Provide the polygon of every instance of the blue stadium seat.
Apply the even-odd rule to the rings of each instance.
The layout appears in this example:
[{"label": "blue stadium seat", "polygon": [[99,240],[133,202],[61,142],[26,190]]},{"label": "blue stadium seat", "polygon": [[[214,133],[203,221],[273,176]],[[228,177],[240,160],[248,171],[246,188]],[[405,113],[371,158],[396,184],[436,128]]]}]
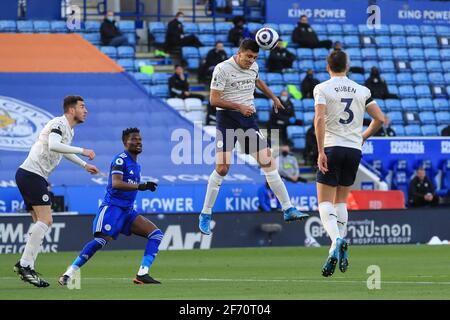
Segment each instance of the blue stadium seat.
[{"label": "blue stadium seat", "polygon": [[434,28],[434,26],[430,25],[421,25],[420,27],[421,35],[424,36],[436,36],[436,32]]},{"label": "blue stadium seat", "polygon": [[438,125],[446,125],[450,124],[450,111],[441,111],[435,113],[436,120]]},{"label": "blue stadium seat", "polygon": [[435,125],[424,125],[422,126],[421,127],[422,135],[425,136],[439,136],[439,134]]},{"label": "blue stadium seat", "polygon": [[384,113],[385,111],[386,113],[386,109],[385,100],[380,99],[376,99],[376,101],[378,105]]},{"label": "blue stadium seat", "polygon": [[188,22],[183,22],[183,30],[185,34],[198,34],[199,32],[199,28],[197,24],[198,23]]},{"label": "blue stadium seat", "polygon": [[410,59],[415,60],[424,59],[424,50],[421,48],[410,48],[409,47],[408,52]]},{"label": "blue stadium seat", "polygon": [[34,30],[33,22],[28,20],[24,21],[19,20],[16,24],[17,24],[17,32],[22,33],[32,33]]},{"label": "blue stadium seat", "polygon": [[304,115],[304,121],[305,125],[312,125],[313,123],[314,118],[315,114],[314,112],[305,112]]},{"label": "blue stadium seat", "polygon": [[363,67],[363,62],[360,60],[350,60],[350,65],[353,67],[359,67],[363,68],[364,66]]},{"label": "blue stadium seat", "polygon": [[405,205],[408,201],[408,197],[409,179],[409,175],[407,171],[405,170],[395,170],[393,173],[392,177],[392,181],[391,185],[392,189],[402,191],[404,194]]},{"label": "blue stadium seat", "polygon": [[294,106],[294,110],[297,112],[303,112],[303,105],[302,100],[293,99],[291,100]]},{"label": "blue stadium seat", "polygon": [[200,34],[213,34],[215,33],[214,24],[212,23],[207,22],[203,23],[198,23],[198,30]]},{"label": "blue stadium seat", "polygon": [[159,73],[157,72],[153,74],[152,77],[153,84],[159,85],[160,84],[166,84],[167,86],[170,77],[173,75],[169,73]]},{"label": "blue stadium seat", "polygon": [[350,48],[346,50],[346,52],[348,55],[350,60],[360,60],[362,59],[362,55],[361,50],[360,48]]},{"label": "blue stadium seat", "polygon": [[413,82],[413,78],[411,73],[406,73],[407,72],[403,73],[397,73],[397,76],[396,74],[398,84],[407,85],[411,85],[415,82]]},{"label": "blue stadium seat", "polygon": [[404,25],[405,33],[409,36],[420,36],[421,34],[420,28],[416,25]]},{"label": "blue stadium seat", "polygon": [[356,25],[350,24],[344,24],[342,27],[344,36],[351,35],[358,35],[359,33],[359,31]]},{"label": "blue stadium seat", "polygon": [[407,46],[411,48],[421,48],[423,45],[421,37],[417,36],[410,36],[406,37]]},{"label": "blue stadium seat", "polygon": [[391,111],[402,111],[402,109],[401,100],[397,99],[386,99],[385,102],[386,110]]},{"label": "blue stadium seat", "polygon": [[377,59],[378,57],[377,50],[374,48],[364,48],[362,49],[361,50],[361,54],[364,60],[370,60]]},{"label": "blue stadium seat", "polygon": [[315,77],[321,82],[323,82],[329,80],[330,78],[329,74],[326,72],[319,72],[317,73],[316,73]]},{"label": "blue stadium seat", "polygon": [[12,20],[0,20],[0,32],[16,32],[17,30],[17,26],[16,21]]},{"label": "blue stadium seat", "polygon": [[442,72],[442,66],[440,61],[436,60],[426,61],[426,67],[428,72]]},{"label": "blue stadium seat", "polygon": [[381,48],[377,50],[377,54],[379,59],[393,59],[393,52],[391,48]]},{"label": "blue stadium seat", "polygon": [[422,40],[423,46],[426,48],[438,48],[439,46],[438,42],[437,41],[436,37],[432,36],[432,37],[427,36],[429,37],[423,37]]},{"label": "blue stadium seat", "polygon": [[440,58],[443,61],[449,61],[450,59],[450,48],[446,49],[446,48],[439,50]]},{"label": "blue stadium seat", "polygon": [[[450,61],[444,61],[440,64],[442,65],[442,70],[443,68],[444,72],[450,72]],[[450,96],[450,93],[449,94]]]},{"label": "blue stadium seat", "polygon": [[271,85],[270,88],[275,95],[278,96],[280,95],[281,91],[285,90],[284,86],[280,85]]},{"label": "blue stadium seat", "polygon": [[375,38],[375,42],[378,47],[390,48],[391,46],[391,40],[389,36],[376,36]]},{"label": "blue stadium seat", "polygon": [[309,69],[314,69],[314,61],[310,60],[300,60],[298,63],[299,69],[302,71],[307,71]]},{"label": "blue stadium seat", "polygon": [[279,28],[281,36],[286,36],[290,37],[292,35],[294,28],[295,30],[295,25],[293,24],[279,24]]},{"label": "blue stadium seat", "polygon": [[188,69],[194,70],[199,68],[200,64],[199,59],[197,58],[189,58],[188,60],[187,58],[187,63]]},{"label": "blue stadium seat", "polygon": [[450,83],[450,72],[448,72],[444,74],[444,80],[446,83]]},{"label": "blue stadium seat", "polygon": [[303,108],[305,112],[314,112],[314,110],[315,104],[314,99],[304,99],[302,100],[303,104]]},{"label": "blue stadium seat", "polygon": [[427,73],[423,72],[415,72],[412,77],[415,85],[424,85],[429,83],[429,82],[428,78]]},{"label": "blue stadium seat", "polygon": [[439,196],[444,197],[450,195],[450,160],[445,160],[442,164],[440,168],[441,173],[439,181],[439,187],[436,191],[436,192]]},{"label": "blue stadium seat", "polygon": [[267,73],[267,81],[269,85],[283,85],[284,83],[283,77],[281,73]]},{"label": "blue stadium seat", "polygon": [[275,23],[267,23],[262,26],[270,28],[274,29],[277,33],[280,33],[279,29],[279,25]]},{"label": "blue stadium seat", "polygon": [[405,111],[403,114],[404,121],[404,125],[420,125],[421,123],[419,115],[417,112]]},{"label": "blue stadium seat", "polygon": [[166,33],[166,25],[162,22],[150,22],[148,26],[149,31],[154,34],[159,33]]},{"label": "blue stadium seat", "polygon": [[168,85],[154,85],[150,87],[150,91],[151,95],[162,98],[168,97],[169,95]]},{"label": "blue stadium seat", "polygon": [[118,22],[118,27],[122,33],[134,33],[136,32],[135,21],[127,20],[123,20]]},{"label": "blue stadium seat", "polygon": [[350,79],[358,83],[359,84],[364,84],[365,80],[365,79],[364,75],[357,73],[354,73],[350,74]]},{"label": "blue stadium seat", "polygon": [[117,59],[117,64],[124,68],[126,71],[131,72],[135,71],[134,60],[132,59],[128,59],[129,58],[125,59]]},{"label": "blue stadium seat", "polygon": [[393,112],[388,112],[387,115],[391,121],[392,124],[395,125],[403,125],[403,114],[399,111],[391,111]]},{"label": "blue stadium seat", "polygon": [[410,85],[402,85],[404,86],[399,86],[399,94],[401,98],[411,98],[415,97],[415,94],[414,87]]},{"label": "blue stadium seat", "polygon": [[329,35],[342,35],[343,31],[342,26],[339,24],[327,24],[327,31]]},{"label": "blue stadium seat", "polygon": [[317,49],[313,49],[313,55],[316,60],[321,59],[319,60],[327,59],[325,58],[329,55],[329,51],[327,49],[323,48],[315,48]]},{"label": "blue stadium seat", "polygon": [[407,49],[402,47],[403,48],[394,48],[393,51],[393,56],[397,57],[396,58],[396,59],[405,60],[409,59],[409,55]]},{"label": "blue stadium seat", "polygon": [[260,98],[256,98],[255,101],[255,106],[257,111],[262,110],[267,111],[271,109],[271,105],[269,100],[268,99]]},{"label": "blue stadium seat", "polygon": [[416,99],[413,99],[410,98],[406,99],[402,99],[401,102],[402,107],[403,111],[407,111],[418,112],[419,110],[418,106],[417,105]]},{"label": "blue stadium seat", "polygon": [[119,46],[117,49],[117,53],[119,58],[134,58],[135,54],[134,48],[130,46]]},{"label": "blue stadium seat", "polygon": [[312,24],[311,26],[314,31],[319,35],[326,35],[327,33],[327,29],[326,24]]},{"label": "blue stadium seat", "polygon": [[407,47],[407,42],[405,37],[403,36],[392,36],[391,39],[392,47],[395,48],[403,48]]},{"label": "blue stadium seat", "polygon": [[405,132],[406,136],[420,136],[421,134],[421,129],[420,125],[409,125],[405,126]]},{"label": "blue stadium seat", "polygon": [[375,67],[379,68],[379,64],[377,60],[368,60],[364,62],[364,68],[368,70],[369,70],[373,67]]},{"label": "blue stadium seat", "polygon": [[389,93],[397,95],[399,95],[399,90],[397,85],[388,85],[388,89]]},{"label": "blue stadium seat", "polygon": [[51,32],[56,33],[66,33],[68,30],[67,25],[65,21],[51,21],[50,24],[50,28]]},{"label": "blue stadium seat", "polygon": [[259,72],[258,77],[259,79],[265,82],[267,82],[267,74],[264,72]]},{"label": "blue stadium seat", "polygon": [[392,125],[391,127],[394,131],[397,137],[398,136],[405,136],[406,134],[404,128],[404,126],[402,125]]},{"label": "blue stadium seat", "polygon": [[199,51],[199,49],[195,47],[182,47],[182,57],[186,59],[195,58],[197,58],[197,60],[200,56]]},{"label": "blue stadium seat", "polygon": [[383,72],[394,72],[396,70],[394,64],[392,60],[384,60],[379,62],[379,66],[380,70],[383,70]]},{"label": "blue stadium seat", "polygon": [[293,84],[297,85],[303,80],[301,79],[300,78],[300,74],[298,73],[283,73],[283,79],[285,84]]},{"label": "blue stadium seat", "polygon": [[446,82],[442,73],[434,72],[433,72],[428,75],[430,83],[436,85],[444,85]]},{"label": "blue stadium seat", "polygon": [[449,26],[439,25],[437,26],[435,26],[436,34],[440,36],[450,37],[450,28]]},{"label": "blue stadium seat", "polygon": [[350,36],[344,36],[344,46],[349,48],[354,47],[359,47],[360,45],[360,41],[358,37],[359,36],[352,35]]},{"label": "blue stadium seat", "polygon": [[50,30],[50,25],[49,21],[41,20],[35,20],[37,21],[33,21],[34,32],[41,33],[50,33],[51,29]]},{"label": "blue stadium seat", "polygon": [[420,120],[422,125],[428,125],[426,124],[435,125],[437,124],[434,112],[428,111],[426,112],[420,112],[419,115]]},{"label": "blue stadium seat", "polygon": [[382,73],[382,77],[387,83],[395,85],[397,84],[397,81],[396,74],[392,72]]},{"label": "blue stadium seat", "polygon": [[267,123],[270,119],[270,114],[272,114],[268,111],[258,111],[257,116],[259,122],[262,123]]},{"label": "blue stadium seat", "polygon": [[302,59],[307,60],[311,60],[314,58],[313,54],[313,50],[308,48],[298,48],[297,51],[297,59],[302,60]]},{"label": "blue stadium seat", "polygon": [[215,37],[216,42],[220,41],[224,43],[224,45],[227,45],[232,44],[228,42],[228,35],[224,34],[216,34]]},{"label": "blue stadium seat", "polygon": [[424,51],[425,58],[428,60],[438,60],[442,57],[440,57],[440,53],[438,49],[434,48],[428,48],[426,45],[426,49]]},{"label": "blue stadium seat", "polygon": [[393,24],[391,25],[389,25],[390,33],[393,36],[401,36],[405,35],[404,25]]},{"label": "blue stadium seat", "polygon": [[390,29],[388,25],[383,24],[379,26],[380,27],[375,29],[375,34],[378,36],[389,36],[391,34]]},{"label": "blue stadium seat", "polygon": [[216,30],[216,34],[223,34],[228,35],[229,30],[233,28],[233,24],[230,22],[216,22],[215,29]]},{"label": "blue stadium seat", "polygon": [[359,25],[358,26],[358,30],[360,35],[368,36],[375,35],[375,33],[374,29],[369,29],[367,25],[365,24],[361,24]]},{"label": "blue stadium seat", "polygon": [[421,60],[415,60],[410,62],[411,68],[415,72],[426,72],[427,70],[427,68],[425,62]]},{"label": "blue stadium seat", "polygon": [[289,125],[291,126],[287,126],[287,137],[290,139],[296,138],[300,138],[305,137],[306,131],[305,133],[305,129],[303,126],[293,125]]},{"label": "blue stadium seat", "polygon": [[215,36],[216,35],[208,34],[200,34],[198,37],[199,41],[205,46],[214,46],[216,41]]},{"label": "blue stadium seat", "polygon": [[101,38],[100,33],[83,33],[82,36],[85,40],[89,41],[91,44],[96,45],[101,45]]},{"label": "blue stadium seat", "polygon": [[101,22],[99,21],[86,21],[85,24],[85,31],[89,33],[96,33],[100,31]]},{"label": "blue stadium seat", "polygon": [[[146,85],[150,85],[153,83],[152,80],[152,76],[149,75],[144,73],[139,72],[135,72],[134,74],[133,72],[133,77],[140,83]],[[136,66],[135,64],[135,68],[136,70]]]},{"label": "blue stadium seat", "polygon": [[439,98],[433,100],[434,110],[435,111],[437,112],[442,111],[450,111],[450,104],[448,100],[447,99]]},{"label": "blue stadium seat", "polygon": [[429,98],[419,98],[417,101],[418,106],[420,111],[434,111],[434,109],[433,100],[432,100]]},{"label": "blue stadium seat", "polygon": [[247,28],[248,26],[248,28],[251,33],[255,33],[260,29],[261,29],[263,25],[259,23],[249,22]]},{"label": "blue stadium seat", "polygon": [[316,60],[314,63],[314,68],[315,72],[320,72],[324,70],[326,70],[327,62],[324,60]]},{"label": "blue stadium seat", "polygon": [[117,58],[117,51],[116,47],[110,46],[104,46],[100,47],[101,52],[105,54],[111,58],[113,59]]},{"label": "blue stadium seat", "polygon": [[425,85],[419,85],[415,87],[415,93],[417,97],[424,98],[430,98],[432,97],[431,92],[429,87]]}]

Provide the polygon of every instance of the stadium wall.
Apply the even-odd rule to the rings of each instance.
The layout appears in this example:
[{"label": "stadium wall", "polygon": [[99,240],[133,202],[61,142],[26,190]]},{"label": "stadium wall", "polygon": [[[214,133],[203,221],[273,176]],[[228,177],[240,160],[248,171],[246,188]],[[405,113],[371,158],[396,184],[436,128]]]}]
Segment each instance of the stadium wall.
[{"label": "stadium wall", "polygon": [[[147,215],[164,233],[164,238],[160,246],[160,250],[176,250],[222,248],[231,247],[261,247],[269,245],[269,234],[261,230],[263,225],[278,225],[282,228],[281,232],[272,234],[272,246],[305,246],[305,239],[314,240],[321,245],[329,245],[329,240],[322,226],[317,212],[312,212],[310,217],[306,222],[286,224],[283,220],[281,214],[246,213],[236,214],[214,214],[212,225],[212,235],[206,236],[200,233],[198,229],[198,215],[194,214],[170,215]],[[425,209],[393,211],[358,211],[349,213],[348,232],[347,239],[351,245],[425,244],[434,236],[444,239],[450,239],[450,215],[447,209]],[[53,225],[46,236],[43,245],[43,252],[76,251],[81,249],[87,240],[91,238],[91,228],[93,216],[67,215],[55,216]],[[31,218],[27,216],[2,216],[0,220],[0,254],[15,253],[22,252],[25,244],[25,239],[31,224]],[[135,249],[141,249],[145,247],[145,239],[134,236],[129,237],[120,236],[118,240],[107,245],[107,250]]]}]

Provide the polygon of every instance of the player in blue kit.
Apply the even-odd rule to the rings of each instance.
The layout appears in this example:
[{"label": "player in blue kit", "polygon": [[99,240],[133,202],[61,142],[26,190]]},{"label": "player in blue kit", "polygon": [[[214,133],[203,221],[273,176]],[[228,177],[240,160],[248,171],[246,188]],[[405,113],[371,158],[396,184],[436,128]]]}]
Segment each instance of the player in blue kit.
[{"label": "player in blue kit", "polygon": [[62,285],[66,285],[77,270],[83,266],[95,253],[106,245],[109,241],[117,239],[120,233],[127,235],[134,234],[148,239],[141,265],[136,276],[133,280],[135,284],[159,284],[160,282],[152,278],[148,273],[150,267],[156,257],[163,234],[153,223],[137,213],[133,208],[134,202],[138,191],[155,191],[157,184],[153,182],[140,183],[141,169],[136,157],[142,152],[142,139],[138,128],[128,128],[122,132],[122,140],[126,150],[114,158],[111,164],[107,190],[104,200],[93,223],[93,231],[94,239],[87,243],[76,259],[58,281]]}]

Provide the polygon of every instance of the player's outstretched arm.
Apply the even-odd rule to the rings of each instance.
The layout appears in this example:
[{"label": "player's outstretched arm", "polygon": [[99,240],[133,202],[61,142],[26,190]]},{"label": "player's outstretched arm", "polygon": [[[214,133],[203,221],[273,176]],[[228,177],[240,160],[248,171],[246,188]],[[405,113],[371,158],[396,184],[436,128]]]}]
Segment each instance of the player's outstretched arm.
[{"label": "player's outstretched arm", "polygon": [[64,154],[63,156],[68,160],[82,167],[88,172],[92,174],[98,174],[99,172],[98,168],[96,168],[96,166],[90,164],[86,164],[88,163],[84,161],[74,154]]},{"label": "player's outstretched arm", "polygon": [[210,94],[210,102],[212,106],[219,107],[224,109],[237,111],[241,112],[244,116],[250,116],[256,111],[253,106],[247,106],[236,103],[229,101],[224,100],[222,97],[222,91],[213,89],[211,89]]},{"label": "player's outstretched arm", "polygon": [[279,99],[271,90],[265,83],[265,82],[259,79],[256,80],[256,85],[263,93],[265,95],[273,101],[273,106],[275,113],[278,113],[279,108],[280,109],[284,109],[284,107]]},{"label": "player's outstretched arm", "polygon": [[119,190],[124,191],[144,191],[149,190],[153,192],[156,190],[157,184],[153,182],[147,182],[139,184],[135,184],[129,183],[123,181],[123,175],[119,174],[113,174],[112,177],[112,187]]},{"label": "player's outstretched arm", "polygon": [[49,150],[51,151],[60,153],[65,154],[80,154],[89,158],[89,160],[93,160],[95,157],[95,153],[94,151],[89,149],[85,149],[78,147],[67,145],[63,143],[62,142],[62,135],[53,131],[49,134]]},{"label": "player's outstretched arm", "polygon": [[328,170],[327,161],[327,157],[324,151],[325,126],[325,117],[326,105],[322,104],[315,104],[315,112],[314,123],[317,143],[318,151],[318,166],[320,171],[325,174]]},{"label": "player's outstretched arm", "polygon": [[372,120],[368,128],[362,133],[363,141],[365,141],[379,130],[385,122],[385,116],[374,100],[373,102],[368,105],[366,110],[373,119]]}]

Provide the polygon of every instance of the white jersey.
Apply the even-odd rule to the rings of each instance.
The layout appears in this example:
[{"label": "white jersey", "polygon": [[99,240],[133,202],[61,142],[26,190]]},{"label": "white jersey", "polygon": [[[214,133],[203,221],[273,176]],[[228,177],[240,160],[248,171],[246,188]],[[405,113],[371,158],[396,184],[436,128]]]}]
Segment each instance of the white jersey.
[{"label": "white jersey", "polygon": [[69,145],[71,144],[74,134],[74,130],[70,126],[66,117],[64,116],[54,118],[47,123],[40,133],[37,141],[33,145],[28,156],[20,166],[23,169],[39,175],[47,179],[50,174],[58,165],[63,155],[62,153],[54,152],[49,150],[49,136],[52,131],[61,135],[62,137],[61,143]]},{"label": "white jersey", "polygon": [[314,89],[314,93],[315,105],[321,104],[326,105],[325,118],[325,136],[324,147],[339,146],[353,148],[361,150],[362,144],[362,130],[364,114],[368,105],[375,102],[371,97],[370,89],[360,85],[344,76],[345,77],[334,77],[318,85]]},{"label": "white jersey", "polygon": [[[210,87],[211,89],[218,90],[223,92],[222,96],[223,100],[229,101],[231,102],[249,106],[250,105],[254,106],[254,94],[259,68],[255,61],[249,69],[243,69],[238,65],[232,55],[232,57],[218,64],[214,70]],[[217,107],[217,110],[223,110],[225,109]]]}]

